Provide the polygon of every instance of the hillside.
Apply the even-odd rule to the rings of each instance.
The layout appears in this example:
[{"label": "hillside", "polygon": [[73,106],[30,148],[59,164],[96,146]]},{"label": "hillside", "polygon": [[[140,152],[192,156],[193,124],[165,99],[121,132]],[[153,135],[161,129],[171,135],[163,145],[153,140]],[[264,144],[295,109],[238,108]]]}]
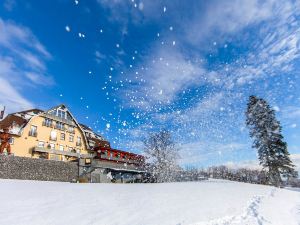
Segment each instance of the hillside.
[{"label": "hillside", "polygon": [[82,225],[86,224],[117,225],[172,225],[233,224],[261,224],[294,225],[300,224],[300,192],[275,188],[271,187],[218,180],[212,180],[200,182],[155,184],[79,184],[52,182],[46,182],[7,180],[0,180],[0,210],[1,214],[0,224],[34,224],[38,225],[47,224],[63,224]]}]

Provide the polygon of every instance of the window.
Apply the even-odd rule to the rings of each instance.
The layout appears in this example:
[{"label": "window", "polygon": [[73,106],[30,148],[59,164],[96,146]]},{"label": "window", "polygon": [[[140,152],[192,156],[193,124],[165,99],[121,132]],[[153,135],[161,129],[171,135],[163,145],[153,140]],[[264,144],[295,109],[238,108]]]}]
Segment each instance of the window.
[{"label": "window", "polygon": [[39,141],[38,143],[38,147],[44,148],[44,143],[45,145],[44,141]]},{"label": "window", "polygon": [[72,142],[74,141],[74,136],[72,135],[69,136],[69,141]]},{"label": "window", "polygon": [[29,132],[29,136],[31,136],[36,137],[37,135],[37,126],[32,125]]},{"label": "window", "polygon": [[60,138],[60,140],[65,140],[65,133],[61,133]]},{"label": "window", "polygon": [[62,145],[60,145],[59,148],[60,151],[64,151],[64,146]]},{"label": "window", "polygon": [[12,136],[9,141],[9,144],[13,145],[14,143],[14,138]]},{"label": "window", "polygon": [[74,132],[74,127],[73,126],[69,126],[68,129],[68,130],[70,133],[74,133],[75,131]]},{"label": "window", "polygon": [[77,146],[81,146],[81,137],[77,137],[76,147]]},{"label": "window", "polygon": [[64,130],[64,124],[60,122],[56,122],[56,129],[63,130]]},{"label": "window", "polygon": [[46,117],[43,123],[43,126],[52,127],[52,123],[53,121],[51,119],[47,118]]},{"label": "window", "polygon": [[55,141],[57,140],[57,134],[55,130],[52,130],[50,134],[50,140]]},{"label": "window", "polygon": [[53,143],[48,144],[50,145],[50,149],[54,150],[55,148],[55,144]]},{"label": "window", "polygon": [[57,112],[57,116],[64,119],[66,118],[66,112],[62,110],[58,109]]}]

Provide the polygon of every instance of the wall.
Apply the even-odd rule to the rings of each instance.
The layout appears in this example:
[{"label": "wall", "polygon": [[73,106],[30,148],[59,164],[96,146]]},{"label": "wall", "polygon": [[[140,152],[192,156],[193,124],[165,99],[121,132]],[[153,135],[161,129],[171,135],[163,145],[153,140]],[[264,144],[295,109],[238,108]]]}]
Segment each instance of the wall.
[{"label": "wall", "polygon": [[78,175],[78,163],[74,162],[65,162],[42,159],[27,158],[23,157],[11,156],[0,155],[0,179],[15,179],[34,180],[53,181],[57,181],[70,182],[74,179],[77,179]]}]

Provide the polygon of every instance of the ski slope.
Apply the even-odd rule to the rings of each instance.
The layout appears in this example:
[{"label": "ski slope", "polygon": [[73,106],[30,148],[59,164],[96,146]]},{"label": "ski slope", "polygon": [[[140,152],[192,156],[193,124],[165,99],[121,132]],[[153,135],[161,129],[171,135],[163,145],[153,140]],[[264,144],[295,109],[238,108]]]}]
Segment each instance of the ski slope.
[{"label": "ski slope", "polygon": [[106,225],[214,225],[236,224],[243,225],[262,225],[266,224],[287,225],[300,225],[300,192],[259,185],[255,185],[219,180],[213,180],[198,182],[155,184],[80,184],[52,182],[46,182],[11,180],[0,180],[0,224],[17,224],[52,225],[56,224],[89,225],[95,224]]}]

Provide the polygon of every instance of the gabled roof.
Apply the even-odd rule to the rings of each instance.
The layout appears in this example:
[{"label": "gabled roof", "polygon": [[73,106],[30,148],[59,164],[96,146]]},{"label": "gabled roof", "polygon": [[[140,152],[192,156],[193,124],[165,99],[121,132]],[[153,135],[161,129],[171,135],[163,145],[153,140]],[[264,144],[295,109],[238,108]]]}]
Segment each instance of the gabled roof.
[{"label": "gabled roof", "polygon": [[89,127],[88,126],[81,123],[78,124],[85,130],[87,130],[93,132],[93,130]]},{"label": "gabled roof", "polygon": [[31,109],[23,111],[12,113],[15,114],[24,114],[32,112],[35,114],[38,114],[43,112],[45,111],[35,108],[33,109]]},{"label": "gabled roof", "polygon": [[[64,108],[69,109],[68,108],[65,104],[62,104],[55,106],[51,108],[50,109],[45,111],[46,113],[55,109],[63,107]],[[68,111],[69,111],[70,110],[68,110]]]},{"label": "gabled roof", "polygon": [[13,114],[10,114],[8,115],[1,121],[0,122],[0,129],[3,130],[1,129],[12,127],[13,124],[15,124],[19,126],[20,127],[24,126],[24,125],[29,121],[19,116],[17,116]]}]

